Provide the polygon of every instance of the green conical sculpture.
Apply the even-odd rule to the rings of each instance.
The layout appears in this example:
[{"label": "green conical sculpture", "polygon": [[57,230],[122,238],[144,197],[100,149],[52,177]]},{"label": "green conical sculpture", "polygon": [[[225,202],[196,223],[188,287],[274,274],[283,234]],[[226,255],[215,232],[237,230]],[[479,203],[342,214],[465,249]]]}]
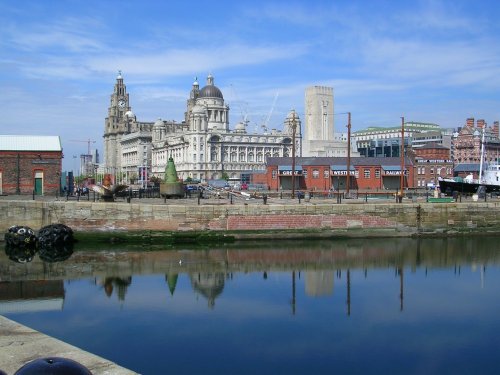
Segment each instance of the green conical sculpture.
[{"label": "green conical sculpture", "polygon": [[168,198],[181,198],[185,196],[184,187],[183,183],[178,181],[177,173],[173,158],[171,156],[168,160],[167,165],[165,171],[165,182],[160,184],[160,193],[163,197]]},{"label": "green conical sculpture", "polygon": [[178,182],[178,178],[176,169],[173,158],[169,157],[167,165],[165,171],[165,182],[167,183],[171,183]]}]

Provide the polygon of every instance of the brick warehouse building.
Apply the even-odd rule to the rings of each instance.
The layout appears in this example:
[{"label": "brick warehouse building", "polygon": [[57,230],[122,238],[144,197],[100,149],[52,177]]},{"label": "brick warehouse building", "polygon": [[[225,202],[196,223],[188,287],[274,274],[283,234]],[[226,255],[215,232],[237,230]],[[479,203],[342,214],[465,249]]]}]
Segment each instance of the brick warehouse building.
[{"label": "brick warehouse building", "polygon": [[416,187],[437,186],[439,178],[452,178],[454,165],[451,156],[451,151],[449,148],[433,142],[429,142],[421,147],[414,149],[415,157],[416,181],[415,183]]},{"label": "brick warehouse building", "polygon": [[62,167],[62,149],[59,136],[34,136],[12,135],[0,135],[0,194],[33,194],[33,191],[37,195],[56,195],[60,190],[60,182]]},{"label": "brick warehouse building", "polygon": [[[302,190],[327,191],[333,188],[338,191],[346,189],[347,177],[347,157],[296,157],[295,162],[295,189]],[[349,184],[351,190],[395,190],[400,188],[401,164],[401,159],[394,157],[356,157],[350,159],[350,177]],[[265,177],[265,182],[271,190],[290,190],[292,186],[292,157],[269,157],[267,161],[267,167]],[[414,164],[409,158],[405,158],[405,169],[404,187],[415,188],[414,173]]]}]

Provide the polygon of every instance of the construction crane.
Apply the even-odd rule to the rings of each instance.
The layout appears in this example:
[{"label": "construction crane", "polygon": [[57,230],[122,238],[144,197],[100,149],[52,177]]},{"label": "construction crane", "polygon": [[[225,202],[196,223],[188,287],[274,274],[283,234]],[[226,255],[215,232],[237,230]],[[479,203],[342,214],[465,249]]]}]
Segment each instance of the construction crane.
[{"label": "construction crane", "polygon": [[268,131],[268,124],[273,113],[276,103],[279,94],[277,91],[276,94],[275,94],[271,108],[268,114],[265,118],[262,125],[261,124],[262,129],[266,132]]},{"label": "construction crane", "polygon": [[88,140],[70,140],[70,142],[84,142],[88,144],[88,150],[87,155],[91,155],[90,152],[90,147],[91,143],[96,143],[96,141],[89,138]]},{"label": "construction crane", "polygon": [[[236,102],[240,108],[240,110],[242,118],[242,122],[246,125],[248,124],[248,110],[247,108],[248,104],[249,103],[240,101],[240,100],[233,85],[231,84],[230,83],[231,88],[236,100]],[[242,103],[245,105],[245,108],[243,108]]]}]

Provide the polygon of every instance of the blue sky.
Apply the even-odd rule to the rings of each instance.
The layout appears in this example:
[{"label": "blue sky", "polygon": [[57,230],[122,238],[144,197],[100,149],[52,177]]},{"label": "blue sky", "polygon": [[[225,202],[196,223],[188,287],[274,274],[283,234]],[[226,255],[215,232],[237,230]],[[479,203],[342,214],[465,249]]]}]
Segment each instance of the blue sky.
[{"label": "blue sky", "polygon": [[122,70],[133,110],[140,121],[153,121],[158,118],[182,121],[191,85],[196,76],[204,86],[207,74],[212,73],[230,108],[230,128],[247,115],[250,122],[248,130],[254,131],[272,111],[268,127],[280,129],[287,112],[293,108],[303,117],[305,87],[313,85],[333,86],[335,99],[335,128],[345,132],[346,116],[339,113],[351,111],[353,131],[372,126],[398,126],[402,115],[408,121],[434,122],[444,127],[462,126],[467,117],[483,118],[490,124],[500,119],[500,2],[483,0],[421,1],[304,1],[104,1],[0,0],[0,134],[61,135],[65,157],[64,169],[72,169],[72,156],[87,152],[87,143],[72,141],[92,139],[101,153],[104,121],[118,70]]}]

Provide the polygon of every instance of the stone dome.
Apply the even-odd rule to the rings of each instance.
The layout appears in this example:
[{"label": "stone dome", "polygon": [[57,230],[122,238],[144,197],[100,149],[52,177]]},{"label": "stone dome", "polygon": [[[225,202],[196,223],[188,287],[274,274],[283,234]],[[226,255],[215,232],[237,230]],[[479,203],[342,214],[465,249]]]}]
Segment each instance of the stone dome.
[{"label": "stone dome", "polygon": [[125,115],[126,117],[130,118],[134,118],[135,116],[135,114],[130,110],[126,112]]},{"label": "stone dome", "polygon": [[153,126],[156,127],[162,127],[164,124],[162,119],[160,118],[158,118],[154,124]]},{"label": "stone dome", "polygon": [[223,99],[223,97],[222,93],[219,88],[214,85],[214,78],[210,73],[207,79],[207,85],[203,87],[200,91],[199,96],[201,98],[218,98]]},{"label": "stone dome", "polygon": [[246,127],[244,123],[243,122],[239,122],[235,127],[235,131],[240,132],[246,132]]},{"label": "stone dome", "polygon": [[223,97],[222,93],[219,88],[213,85],[207,85],[200,90],[199,97],[202,98],[218,98],[223,99]]},{"label": "stone dome", "polygon": [[288,113],[287,118],[287,120],[293,120],[295,118],[296,121],[299,120],[299,116],[298,115],[294,109],[293,109]]}]

